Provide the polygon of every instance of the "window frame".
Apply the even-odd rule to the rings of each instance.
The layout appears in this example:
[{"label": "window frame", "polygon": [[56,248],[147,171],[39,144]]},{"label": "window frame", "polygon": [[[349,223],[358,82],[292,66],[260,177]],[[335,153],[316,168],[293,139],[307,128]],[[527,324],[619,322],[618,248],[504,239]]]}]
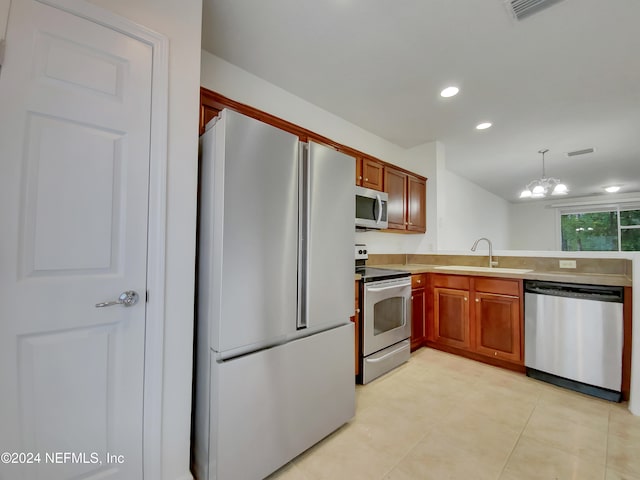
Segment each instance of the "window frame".
[{"label": "window frame", "polygon": [[[616,212],[617,224],[617,250],[600,250],[599,252],[630,252],[622,249],[622,231],[627,230],[640,229],[640,225],[621,225],[620,212],[635,210],[640,210],[640,202],[635,201],[631,202],[604,204],[593,204],[557,207],[556,214],[556,234],[556,242],[559,250],[566,252],[574,252],[577,250],[563,250],[562,233],[562,219],[563,215],[609,212]],[[640,250],[632,250],[631,252],[640,252]]]}]

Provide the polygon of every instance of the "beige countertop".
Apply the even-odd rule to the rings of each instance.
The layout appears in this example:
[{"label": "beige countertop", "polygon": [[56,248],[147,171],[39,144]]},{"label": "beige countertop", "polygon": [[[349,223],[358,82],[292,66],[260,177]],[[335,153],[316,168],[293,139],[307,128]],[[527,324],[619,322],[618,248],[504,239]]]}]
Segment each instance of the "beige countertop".
[{"label": "beige countertop", "polygon": [[525,273],[520,273],[493,271],[461,270],[456,265],[456,269],[448,269],[443,265],[415,264],[376,264],[375,267],[402,270],[410,272],[411,274],[430,273],[456,274],[458,275],[511,278],[530,280],[540,280],[573,283],[615,286],[632,286],[631,278],[623,274],[604,274],[569,272],[554,272],[535,270]]}]

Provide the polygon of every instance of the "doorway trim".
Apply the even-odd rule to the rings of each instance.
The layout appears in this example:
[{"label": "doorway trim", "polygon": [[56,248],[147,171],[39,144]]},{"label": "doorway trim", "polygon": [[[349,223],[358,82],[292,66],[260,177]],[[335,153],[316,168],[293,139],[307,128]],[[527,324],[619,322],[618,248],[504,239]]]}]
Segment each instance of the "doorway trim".
[{"label": "doorway trim", "polygon": [[147,295],[145,325],[143,405],[143,478],[162,479],[162,409],[164,350],[166,224],[168,134],[169,56],[169,38],[165,36],[105,9],[81,0],[35,0],[119,32],[148,45],[152,48],[150,155],[147,242]]}]

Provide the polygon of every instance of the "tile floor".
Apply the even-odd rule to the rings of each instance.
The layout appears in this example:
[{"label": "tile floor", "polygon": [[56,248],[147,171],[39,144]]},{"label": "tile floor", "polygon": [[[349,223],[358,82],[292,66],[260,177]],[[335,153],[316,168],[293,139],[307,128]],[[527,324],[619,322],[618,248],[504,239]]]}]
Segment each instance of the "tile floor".
[{"label": "tile floor", "polygon": [[522,375],[424,347],[413,354],[409,362],[366,386],[358,386],[356,416],[352,421],[270,476],[268,480],[355,480],[477,479],[514,480],[542,479],[547,480],[640,480],[640,417],[632,416],[624,404],[615,404],[549,385]]}]

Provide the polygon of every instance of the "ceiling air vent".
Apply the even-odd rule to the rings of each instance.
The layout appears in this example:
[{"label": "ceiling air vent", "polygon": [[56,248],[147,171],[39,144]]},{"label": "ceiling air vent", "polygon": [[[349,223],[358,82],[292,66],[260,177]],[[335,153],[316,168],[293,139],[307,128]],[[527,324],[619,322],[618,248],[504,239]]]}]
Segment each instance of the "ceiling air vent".
[{"label": "ceiling air vent", "polygon": [[517,20],[521,20],[546,8],[554,4],[558,3],[563,0],[505,0],[507,6],[511,13]]},{"label": "ceiling air vent", "polygon": [[593,148],[588,148],[584,149],[568,152],[566,154],[567,157],[570,157],[582,155],[593,153],[596,150]]}]

